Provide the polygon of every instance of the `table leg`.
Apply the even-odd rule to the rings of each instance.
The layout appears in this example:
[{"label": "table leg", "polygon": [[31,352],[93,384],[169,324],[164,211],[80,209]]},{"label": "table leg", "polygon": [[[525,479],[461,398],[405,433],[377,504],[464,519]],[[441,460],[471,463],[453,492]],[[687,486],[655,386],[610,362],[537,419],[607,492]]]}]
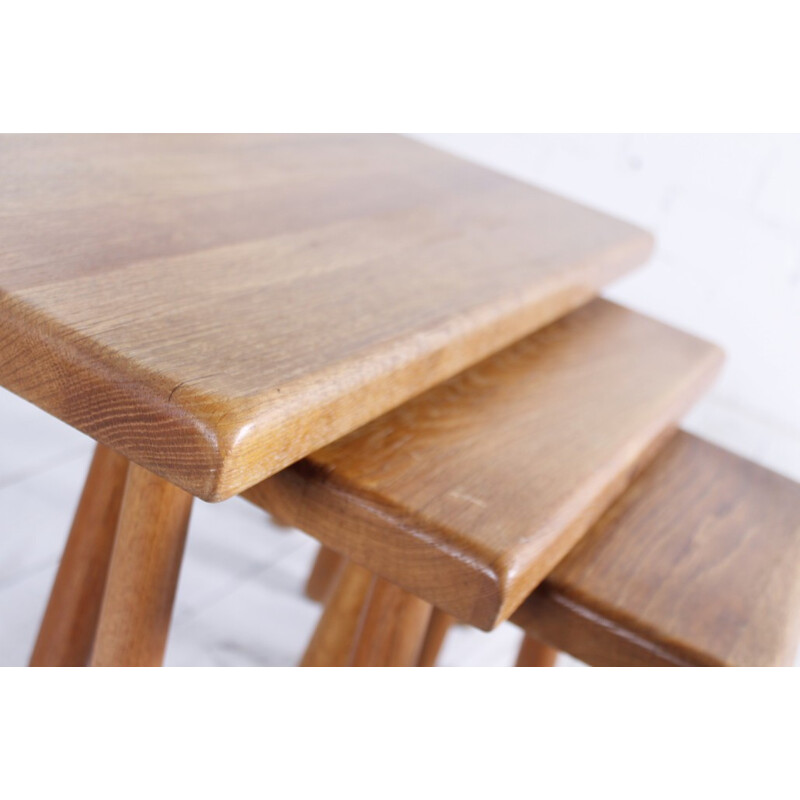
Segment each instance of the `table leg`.
[{"label": "table leg", "polygon": [[85,666],[90,656],[100,610],[128,468],[128,460],[110,449],[98,444],[95,451],[30,661],[31,666]]},{"label": "table leg", "polygon": [[557,650],[527,634],[523,640],[515,667],[550,667],[554,666],[558,652]]},{"label": "table leg", "polygon": [[415,666],[418,662],[433,607],[423,600],[378,577],[374,584],[351,664],[355,666]]},{"label": "table leg", "polygon": [[323,613],[301,662],[301,666],[316,666],[337,667],[349,665],[351,657],[363,618],[370,591],[375,579],[371,572],[349,561],[344,567],[327,602]]},{"label": "table leg", "polygon": [[132,463],[129,468],[125,491],[91,662],[92,666],[157,666],[162,664],[193,497],[163,479]]},{"label": "table leg", "polygon": [[338,577],[344,565],[345,559],[333,550],[323,545],[318,553],[311,573],[305,587],[305,594],[308,598],[322,603],[326,602],[336,583]]},{"label": "table leg", "polygon": [[418,663],[419,667],[435,667],[438,656],[447,633],[456,620],[452,616],[434,607],[423,644]]}]

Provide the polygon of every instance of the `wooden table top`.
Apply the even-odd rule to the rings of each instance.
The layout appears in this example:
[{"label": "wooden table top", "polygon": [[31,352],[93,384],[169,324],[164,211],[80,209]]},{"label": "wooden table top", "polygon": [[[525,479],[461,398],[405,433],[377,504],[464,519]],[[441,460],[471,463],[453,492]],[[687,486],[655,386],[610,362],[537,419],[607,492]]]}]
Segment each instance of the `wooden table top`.
[{"label": "wooden table top", "polygon": [[647,258],[651,237],[637,228],[402,137],[375,135],[245,135],[119,136],[2,136],[0,155],[0,384],[202,499],[219,500],[231,496],[583,303],[608,281]]},{"label": "wooden table top", "polygon": [[319,538],[325,545],[463,621],[487,630],[507,618],[568,552],[628,484],[637,470],[711,381],[722,361],[717,347],[607,301],[597,299],[248,490],[244,496],[285,521]]},{"label": "wooden table top", "polygon": [[535,634],[592,665],[788,666],[794,662],[800,635],[800,484],[681,431],[581,542],[567,556],[517,613],[514,620]]}]

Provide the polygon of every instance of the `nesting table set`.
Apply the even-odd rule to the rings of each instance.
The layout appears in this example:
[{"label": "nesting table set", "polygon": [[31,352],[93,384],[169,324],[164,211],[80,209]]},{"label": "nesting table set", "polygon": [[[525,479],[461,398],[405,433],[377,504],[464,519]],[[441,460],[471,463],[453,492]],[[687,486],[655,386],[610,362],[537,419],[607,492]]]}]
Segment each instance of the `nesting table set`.
[{"label": "nesting table set", "polygon": [[103,135],[0,137],[0,384],[98,441],[31,660],[34,665],[159,665],[163,657],[193,499],[219,502],[240,495],[324,544],[307,591],[326,605],[302,662],[311,665],[431,665],[453,621],[488,630],[511,618],[527,633],[518,664],[549,665],[557,648],[596,665],[759,665],[791,663],[800,635],[800,486],[677,429],[680,418],[711,382],[722,360],[717,347],[596,296],[603,286],[647,259],[652,237],[633,226],[404,138],[379,135]]}]

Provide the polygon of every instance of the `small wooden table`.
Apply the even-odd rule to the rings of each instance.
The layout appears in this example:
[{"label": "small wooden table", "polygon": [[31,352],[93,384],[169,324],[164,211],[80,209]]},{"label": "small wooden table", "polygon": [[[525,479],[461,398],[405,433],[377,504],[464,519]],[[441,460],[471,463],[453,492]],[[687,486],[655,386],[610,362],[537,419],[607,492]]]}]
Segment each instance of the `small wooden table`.
[{"label": "small wooden table", "polygon": [[[644,260],[652,247],[650,235],[625,223],[401,137],[368,135],[30,136],[0,139],[0,384],[97,440],[109,449],[98,451],[40,636],[41,664],[84,659],[94,636],[90,628],[79,645],[57,642],[56,630],[72,630],[99,616],[93,663],[159,663],[163,653],[192,496],[215,502],[232,496],[587,301],[605,283]],[[87,563],[71,553],[100,553],[77,608],[68,608],[76,577],[62,574],[70,562]]]}]

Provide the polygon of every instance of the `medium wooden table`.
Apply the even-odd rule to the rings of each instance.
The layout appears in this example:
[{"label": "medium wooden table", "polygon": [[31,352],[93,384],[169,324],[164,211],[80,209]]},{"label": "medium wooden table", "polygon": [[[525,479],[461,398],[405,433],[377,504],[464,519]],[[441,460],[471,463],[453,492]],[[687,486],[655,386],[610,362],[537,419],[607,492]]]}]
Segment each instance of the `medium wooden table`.
[{"label": "medium wooden table", "polygon": [[[649,235],[627,224],[401,137],[332,135],[158,136],[24,136],[0,140],[0,384],[102,443],[72,531],[40,637],[46,662],[69,660],[55,632],[99,616],[94,663],[159,663],[162,657],[192,497],[218,501],[234,495],[587,301],[602,285],[645,259],[652,245]],[[78,607],[68,608],[76,580],[62,566],[99,552]]]},{"label": "medium wooden table", "polygon": [[569,552],[673,432],[678,421],[710,384],[722,362],[721,352],[714,345],[602,299],[597,299],[244,492],[244,497],[311,535],[343,556],[464,623],[489,631],[504,621]]}]

